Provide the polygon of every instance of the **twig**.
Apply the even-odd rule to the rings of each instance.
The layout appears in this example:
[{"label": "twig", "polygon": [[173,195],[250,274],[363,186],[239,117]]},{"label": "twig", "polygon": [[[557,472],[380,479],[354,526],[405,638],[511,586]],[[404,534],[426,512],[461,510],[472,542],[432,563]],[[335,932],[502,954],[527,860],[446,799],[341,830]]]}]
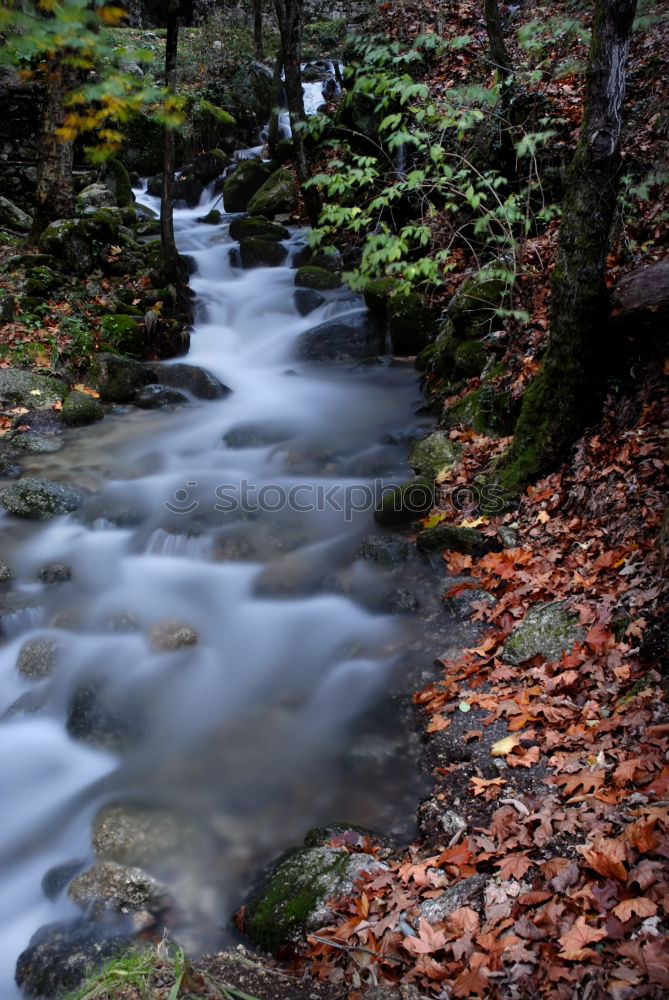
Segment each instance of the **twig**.
[{"label": "twig", "polygon": [[518,811],[527,816],[531,815],[530,814],[530,810],[521,802],[517,799],[508,797],[510,798],[501,798],[498,800],[500,804],[509,804],[514,806]]},{"label": "twig", "polygon": [[367,948],[360,946],[348,945],[313,934],[309,934],[308,938],[328,945],[332,947],[351,952],[360,952],[371,955],[379,960],[386,961],[394,961],[409,967],[409,962],[398,956],[388,954],[382,955]]}]

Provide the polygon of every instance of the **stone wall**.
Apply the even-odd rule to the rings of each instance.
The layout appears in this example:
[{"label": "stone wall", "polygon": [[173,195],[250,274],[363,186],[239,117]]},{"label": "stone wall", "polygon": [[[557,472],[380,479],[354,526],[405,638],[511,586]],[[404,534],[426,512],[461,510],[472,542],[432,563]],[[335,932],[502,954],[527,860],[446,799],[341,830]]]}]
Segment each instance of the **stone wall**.
[{"label": "stone wall", "polygon": [[0,78],[0,105],[4,109],[0,119],[0,189],[3,195],[26,209],[31,206],[36,179],[35,161],[36,153],[36,137],[41,101],[41,89],[38,84],[22,82],[16,74],[3,74]]}]

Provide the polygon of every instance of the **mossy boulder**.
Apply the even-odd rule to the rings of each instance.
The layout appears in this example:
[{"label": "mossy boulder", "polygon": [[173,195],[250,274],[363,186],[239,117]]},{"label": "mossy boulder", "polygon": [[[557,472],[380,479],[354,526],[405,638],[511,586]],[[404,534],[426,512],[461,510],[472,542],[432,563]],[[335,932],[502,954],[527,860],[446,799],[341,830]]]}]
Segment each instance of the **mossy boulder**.
[{"label": "mossy boulder", "polygon": [[134,199],[131,180],[128,171],[121,161],[116,158],[111,158],[105,162],[102,172],[102,180],[113,196],[113,204],[120,207],[132,206]]},{"label": "mossy boulder", "polygon": [[80,226],[80,220],[73,219],[55,220],[47,227],[39,238],[38,245],[41,252],[54,256],[58,261],[60,266],[71,273],[82,276],[86,275],[93,269],[97,256],[96,250],[92,245],[90,237]]},{"label": "mossy boulder", "polygon": [[425,477],[415,477],[385,492],[374,512],[374,518],[380,525],[391,525],[402,524],[426,516],[434,506],[435,494],[433,481]]},{"label": "mossy boulder", "polygon": [[212,209],[204,216],[198,217],[196,220],[197,223],[212,225],[220,225],[222,218],[222,213],[216,209]]},{"label": "mossy boulder", "polygon": [[515,399],[506,391],[500,391],[493,382],[485,381],[477,389],[465,395],[446,408],[439,422],[445,428],[460,426],[468,427],[479,433],[491,436],[505,436],[512,433],[515,425],[520,407],[520,401]]},{"label": "mossy boulder", "polygon": [[273,173],[263,184],[250,199],[248,205],[248,210],[251,215],[259,215],[271,218],[279,214],[291,214],[297,207],[298,190],[296,182],[289,168],[283,167]]},{"label": "mossy boulder", "polygon": [[387,300],[387,321],[394,354],[406,356],[415,355],[427,345],[435,337],[437,330],[436,316],[423,297],[417,293],[412,292],[407,294],[395,294]]},{"label": "mossy boulder", "polygon": [[230,113],[206,100],[198,98],[190,101],[185,108],[186,120],[181,139],[186,155],[192,151],[211,150],[220,147],[225,138],[229,138],[234,134],[236,127],[236,120]]},{"label": "mossy boulder", "polygon": [[463,283],[447,307],[447,320],[458,337],[465,339],[480,338],[489,333],[495,318],[496,310],[502,306],[508,297],[509,289],[509,277],[492,266],[481,270],[479,274]]},{"label": "mossy boulder", "polygon": [[35,374],[17,369],[0,369],[0,401],[9,404],[23,406],[33,409],[41,407],[49,407],[65,398],[69,392],[66,384],[58,379]]},{"label": "mossy boulder", "polygon": [[67,396],[60,414],[62,422],[70,426],[83,426],[101,420],[104,416],[104,409],[98,400],[86,393],[78,391],[73,391]]},{"label": "mossy boulder", "polygon": [[229,227],[229,234],[232,240],[240,241],[246,238],[254,237],[275,242],[279,242],[288,239],[290,235],[289,230],[283,226],[258,217],[241,217],[232,220]]},{"label": "mossy boulder", "polygon": [[517,665],[538,655],[548,662],[559,660],[564,652],[569,653],[576,642],[582,641],[585,636],[585,629],[578,624],[578,619],[566,609],[564,601],[535,605],[514,628],[506,641],[502,658],[507,663]]},{"label": "mossy boulder", "polygon": [[270,176],[270,172],[266,165],[259,160],[253,159],[242,160],[228,175],[223,185],[223,199],[225,212],[232,213],[246,211],[250,200]]},{"label": "mossy boulder", "polygon": [[0,324],[11,322],[15,314],[16,305],[14,297],[5,293],[4,291],[0,291]]},{"label": "mossy boulder", "polygon": [[153,380],[150,371],[137,361],[111,353],[104,352],[95,356],[89,372],[89,379],[98,389],[101,399],[108,402],[124,403],[132,401],[138,389]]},{"label": "mossy boulder", "polygon": [[135,357],[141,357],[145,349],[145,331],[139,324],[137,319],[132,316],[118,313],[102,316],[100,323],[100,338],[105,347],[117,352]]},{"label": "mossy boulder", "polygon": [[239,251],[242,268],[268,267],[279,266],[286,260],[288,253],[287,248],[279,243],[256,237],[251,237],[240,240]]},{"label": "mossy boulder", "polygon": [[486,365],[487,353],[484,345],[478,340],[468,340],[454,346],[453,355],[456,377],[468,378],[480,375]]},{"label": "mossy boulder", "polygon": [[476,529],[443,524],[439,524],[420,532],[416,540],[417,547],[422,551],[428,553],[448,550],[470,555],[477,558],[491,551],[500,551],[502,546],[499,540],[494,536],[486,536]]},{"label": "mossy boulder", "polygon": [[288,852],[270,869],[262,884],[247,902],[244,919],[245,933],[255,945],[265,951],[276,953],[284,946],[296,941],[307,931],[314,930],[328,922],[331,912],[326,901],[345,895],[350,892],[356,879],[364,871],[375,871],[385,868],[374,856],[363,854],[350,854],[343,849],[320,847],[302,847]]},{"label": "mossy boulder", "polygon": [[426,437],[413,443],[409,453],[409,463],[417,474],[425,476],[434,480],[443,469],[452,467],[458,459],[462,450],[461,446],[450,440],[443,431],[436,430]]},{"label": "mossy boulder", "polygon": [[337,274],[317,266],[306,265],[299,268],[295,276],[295,284],[299,287],[309,288],[318,291],[328,290],[338,288],[341,284],[341,277]]},{"label": "mossy boulder", "polygon": [[83,213],[90,209],[109,207],[113,207],[115,203],[114,194],[104,183],[98,182],[89,185],[79,192],[75,200],[76,209],[79,213]]},{"label": "mossy boulder", "polygon": [[45,519],[79,509],[85,498],[84,493],[66,484],[45,479],[33,478],[24,478],[5,487],[0,494],[0,501],[8,512],[17,516],[29,519]]},{"label": "mossy boulder", "polygon": [[383,320],[387,320],[388,310],[388,304],[390,299],[397,287],[398,283],[396,279],[391,277],[385,277],[368,281],[364,289],[364,299],[369,310]]},{"label": "mossy boulder", "polygon": [[40,284],[48,293],[60,288],[66,283],[66,277],[62,273],[47,266],[36,266],[26,270],[25,277],[24,289],[27,294],[38,294],[34,289]]},{"label": "mossy boulder", "polygon": [[0,195],[0,226],[5,227],[20,232],[28,232],[32,224],[32,217],[25,212],[7,198]]}]

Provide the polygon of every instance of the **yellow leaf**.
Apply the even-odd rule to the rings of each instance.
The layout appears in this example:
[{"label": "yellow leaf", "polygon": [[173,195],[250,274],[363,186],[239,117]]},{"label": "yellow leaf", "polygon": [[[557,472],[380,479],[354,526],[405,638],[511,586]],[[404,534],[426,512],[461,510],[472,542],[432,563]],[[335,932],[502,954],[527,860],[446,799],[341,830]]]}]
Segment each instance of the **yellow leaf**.
[{"label": "yellow leaf", "polygon": [[120,246],[116,245],[111,245],[110,252],[113,255],[118,255],[122,253],[122,249]]},{"label": "yellow leaf", "polygon": [[538,521],[543,524],[551,520],[550,516],[545,510],[541,510],[538,512],[537,519]]},{"label": "yellow leaf", "polygon": [[451,464],[443,467],[437,474],[434,481],[438,484],[441,484],[447,480],[451,476],[453,469],[453,465]]},{"label": "yellow leaf", "polygon": [[445,512],[435,512],[420,520],[425,529],[433,527],[441,523],[447,519],[447,516]]},{"label": "yellow leaf", "polygon": [[495,743],[491,749],[491,754],[494,756],[507,756],[520,742],[520,733],[515,733]]},{"label": "yellow leaf", "polygon": [[42,395],[42,391],[38,389],[29,390],[31,395],[40,396]]},{"label": "yellow leaf", "polygon": [[100,393],[82,383],[79,383],[72,386],[72,390],[84,393],[94,398],[99,398]]},{"label": "yellow leaf", "polygon": [[107,24],[113,26],[119,26],[127,16],[127,12],[121,8],[112,6],[104,6],[98,9],[98,16]]},{"label": "yellow leaf", "polygon": [[434,715],[426,727],[426,732],[430,733],[445,730],[451,725],[451,720],[445,718],[440,712],[439,714]]},{"label": "yellow leaf", "polygon": [[475,528],[483,524],[487,523],[487,518],[484,516],[480,516],[475,519],[465,519],[459,523],[459,527]]}]

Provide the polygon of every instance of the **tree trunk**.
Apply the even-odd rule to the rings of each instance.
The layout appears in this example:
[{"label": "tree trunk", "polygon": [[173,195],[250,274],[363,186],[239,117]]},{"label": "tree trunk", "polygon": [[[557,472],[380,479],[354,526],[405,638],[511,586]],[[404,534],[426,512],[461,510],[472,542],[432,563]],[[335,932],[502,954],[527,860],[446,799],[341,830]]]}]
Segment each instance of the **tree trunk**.
[{"label": "tree trunk", "polygon": [[254,26],[254,45],[255,55],[257,59],[264,59],[263,31],[262,0],[253,0]]},{"label": "tree trunk", "polygon": [[606,263],[620,171],[620,140],[628,47],[637,0],[597,0],[588,63],[584,111],[579,140],[568,174],[562,216],[557,262],[551,283],[550,330],[546,353],[540,370],[525,393],[512,444],[501,460],[496,473],[501,484],[514,493],[564,460],[569,449],[600,404],[603,369],[607,361],[607,347],[603,336],[607,328]]},{"label": "tree trunk", "polygon": [[74,215],[74,197],[72,172],[74,144],[59,137],[55,131],[63,124],[65,95],[75,86],[77,79],[77,70],[55,59],[51,64],[45,76],[45,90],[39,131],[36,193],[35,198],[35,211],[30,236],[35,241],[47,225],[56,219],[69,218]]},{"label": "tree trunk", "polygon": [[491,59],[497,68],[507,74],[512,73],[512,64],[506,46],[502,30],[497,0],[484,0],[484,4],[486,24],[489,41]]},{"label": "tree trunk", "polygon": [[284,97],[284,90],[282,82],[283,64],[283,54],[280,46],[274,64],[272,85],[273,99],[274,104],[271,112],[268,133],[268,144],[271,157],[276,154],[277,143],[280,137],[279,132],[279,119]]},{"label": "tree trunk", "polygon": [[[173,223],[173,206],[175,159],[175,131],[170,125],[165,125],[164,136],[163,180],[162,186],[160,220],[161,244],[161,269],[165,280],[177,284],[179,280],[179,258],[175,241]],[[173,94],[176,90],[176,78],[180,5],[179,0],[170,0],[167,9],[167,29],[165,49],[165,84],[169,92]]]}]

